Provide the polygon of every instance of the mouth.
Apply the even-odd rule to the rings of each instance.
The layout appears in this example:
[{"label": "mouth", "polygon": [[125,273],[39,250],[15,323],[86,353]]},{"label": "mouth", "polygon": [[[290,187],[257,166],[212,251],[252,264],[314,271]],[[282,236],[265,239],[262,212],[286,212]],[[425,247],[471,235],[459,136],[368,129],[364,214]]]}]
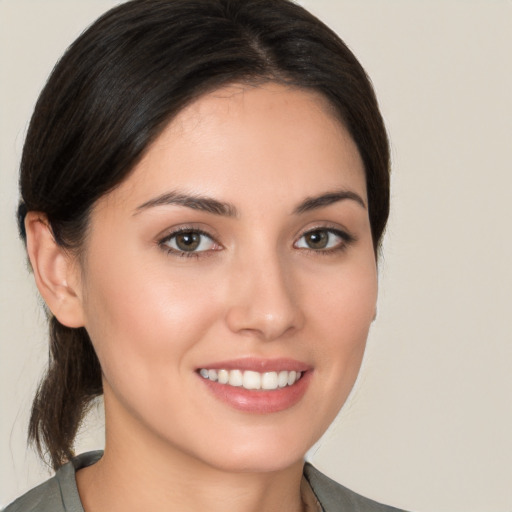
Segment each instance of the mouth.
[{"label": "mouth", "polygon": [[288,386],[292,386],[301,379],[303,372],[292,370],[287,370],[264,372],[260,372],[249,370],[234,369],[230,370],[226,369],[213,369],[201,368],[198,372],[202,378],[228,386],[237,387],[241,387],[247,390],[265,390],[270,391],[284,388]]},{"label": "mouth", "polygon": [[195,371],[199,378],[214,396],[235,409],[247,413],[265,414],[279,412],[289,409],[301,401],[306,393],[312,379],[313,369],[309,365],[290,359],[254,359],[250,358],[233,361],[218,362],[200,367]]}]

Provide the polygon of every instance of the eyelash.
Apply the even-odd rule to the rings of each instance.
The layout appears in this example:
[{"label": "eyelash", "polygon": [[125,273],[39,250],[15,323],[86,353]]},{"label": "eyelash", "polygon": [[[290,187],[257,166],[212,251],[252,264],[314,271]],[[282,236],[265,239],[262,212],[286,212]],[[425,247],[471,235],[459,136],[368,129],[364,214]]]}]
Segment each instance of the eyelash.
[{"label": "eyelash", "polygon": [[211,256],[213,253],[221,249],[215,249],[199,251],[185,251],[177,250],[167,245],[165,245],[181,234],[195,234],[200,235],[209,239],[220,248],[222,248],[222,246],[216,242],[214,238],[207,232],[195,227],[188,227],[184,226],[167,235],[162,239],[158,241],[158,246],[160,247],[170,255],[178,257],[193,258],[199,258]]},{"label": "eyelash", "polygon": [[317,255],[328,256],[345,251],[350,245],[358,240],[352,235],[338,228],[323,226],[319,226],[317,227],[311,228],[301,234],[294,246],[304,237],[313,233],[321,232],[331,234],[329,235],[334,235],[340,239],[340,242],[333,247],[324,249],[317,249],[305,247],[301,248],[300,249],[310,254]]},{"label": "eyelash", "polygon": [[[194,258],[199,258],[211,256],[213,252],[221,250],[222,246],[207,232],[195,227],[188,227],[184,226],[174,231],[158,241],[158,246],[169,254],[177,257]],[[320,226],[304,231],[293,245],[294,247],[311,254],[316,254],[329,255],[344,251],[353,243],[358,240],[354,236],[337,228]],[[203,236],[211,240],[218,248],[208,250],[196,251],[184,251],[175,249],[166,245],[171,241],[181,234],[195,234]],[[341,241],[336,246],[325,249],[317,249],[305,247],[296,247],[297,243],[304,237],[317,232],[322,232],[339,237]]]}]

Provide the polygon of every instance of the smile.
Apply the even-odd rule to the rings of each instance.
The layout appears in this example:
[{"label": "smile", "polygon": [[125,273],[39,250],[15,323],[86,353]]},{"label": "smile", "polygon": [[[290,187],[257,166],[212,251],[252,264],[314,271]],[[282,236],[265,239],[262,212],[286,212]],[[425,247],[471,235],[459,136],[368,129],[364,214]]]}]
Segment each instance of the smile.
[{"label": "smile", "polygon": [[294,385],[301,377],[303,372],[292,370],[273,371],[260,373],[255,371],[235,369],[230,370],[224,369],[214,369],[200,368],[199,373],[204,379],[234,387],[241,387],[247,390],[275,390]]}]

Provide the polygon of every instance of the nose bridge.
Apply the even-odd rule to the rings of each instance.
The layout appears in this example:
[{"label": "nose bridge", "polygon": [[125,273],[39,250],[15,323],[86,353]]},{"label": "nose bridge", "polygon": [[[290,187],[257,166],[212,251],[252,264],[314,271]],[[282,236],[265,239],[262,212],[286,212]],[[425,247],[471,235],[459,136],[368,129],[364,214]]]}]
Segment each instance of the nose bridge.
[{"label": "nose bridge", "polygon": [[227,321],[230,329],[236,332],[252,333],[268,340],[276,339],[291,330],[299,329],[302,324],[302,313],[299,306],[297,292],[293,276],[293,269],[276,248],[264,243],[257,248],[253,244],[252,248],[237,257],[237,271],[232,274],[230,306],[227,315]]}]

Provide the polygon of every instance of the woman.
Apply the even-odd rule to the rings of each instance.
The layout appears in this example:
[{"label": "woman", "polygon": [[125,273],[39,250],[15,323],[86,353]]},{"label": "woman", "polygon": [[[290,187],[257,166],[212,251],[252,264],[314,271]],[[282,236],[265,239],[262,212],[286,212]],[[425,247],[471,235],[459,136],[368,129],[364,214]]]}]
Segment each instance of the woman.
[{"label": "woman", "polygon": [[[19,222],[37,285],[50,313],[50,367],[34,401],[29,433],[42,455],[48,453],[57,476],[13,503],[7,511],[210,509],[251,510],[395,510],[362,497],[338,485],[304,463],[304,455],[329,426],[346,399],[359,370],[369,327],[374,317],[377,291],[376,257],[387,218],[389,198],[389,158],[386,134],[370,82],[356,59],[334,33],[301,8],[286,0],[134,0],[109,11],[80,37],[59,62],[40,97],[27,136],[21,165]],[[72,446],[80,422],[93,398],[104,394],[106,437],[105,452],[74,457]]]}]

